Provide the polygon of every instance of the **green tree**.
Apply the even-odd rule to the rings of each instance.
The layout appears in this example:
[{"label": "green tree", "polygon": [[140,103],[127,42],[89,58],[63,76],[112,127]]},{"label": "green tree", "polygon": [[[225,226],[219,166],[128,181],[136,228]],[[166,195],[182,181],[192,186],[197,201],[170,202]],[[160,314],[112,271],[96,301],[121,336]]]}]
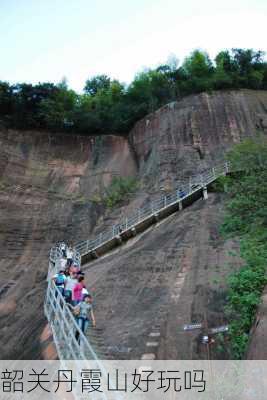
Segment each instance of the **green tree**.
[{"label": "green tree", "polygon": [[215,61],[216,66],[214,75],[213,79],[214,81],[214,85],[215,89],[225,89],[234,87],[234,77],[233,75],[235,71],[235,66],[230,54],[229,51],[222,51],[216,56]]},{"label": "green tree", "polygon": [[208,77],[212,73],[213,69],[212,63],[207,53],[199,50],[194,50],[190,56],[186,58],[183,64],[183,67],[186,73],[190,76],[199,78],[203,78]]},{"label": "green tree", "polygon": [[9,84],[8,82],[4,82],[0,81],[0,107],[1,113],[0,117],[7,118],[11,113],[12,115],[13,102],[12,89]]},{"label": "green tree", "polygon": [[211,61],[207,53],[199,50],[195,50],[190,56],[186,58],[182,66],[184,72],[187,79],[187,89],[189,93],[198,92],[204,91],[212,89],[212,78],[214,69]]},{"label": "green tree", "polygon": [[260,302],[262,291],[267,282],[266,272],[267,258],[267,188],[266,184],[267,176],[267,140],[265,136],[260,136],[255,140],[250,139],[236,146],[229,154],[233,175],[228,184],[228,193],[229,197],[224,222],[222,226],[222,232],[228,237],[240,237],[240,250],[241,256],[244,260],[244,264],[238,271],[231,274],[229,280],[228,303],[226,309],[229,317],[231,346],[234,358],[242,358],[247,348],[250,328],[254,320],[257,307]]},{"label": "green tree", "polygon": [[262,83],[263,77],[263,71],[264,67],[263,58],[264,53],[261,51],[256,51],[252,49],[238,49],[234,48],[236,49],[232,49],[232,55],[236,68],[237,72],[236,76],[236,80],[241,87],[256,88],[256,89],[260,88]]},{"label": "green tree", "polygon": [[84,92],[92,96],[94,96],[96,95],[98,91],[108,89],[110,86],[111,81],[109,77],[106,75],[99,75],[87,80],[85,84],[84,91]]},{"label": "green tree", "polygon": [[5,82],[0,82],[0,119],[7,126],[23,129],[55,129],[68,132],[70,131],[85,134],[105,134],[109,133],[126,135],[136,122],[147,114],[154,111],[169,102],[190,94],[217,89],[221,90],[235,88],[267,89],[267,63],[263,61],[263,52],[250,49],[232,49],[219,52],[215,59],[215,68],[207,53],[196,50],[187,57],[182,66],[178,67],[178,61],[174,56],[170,57],[167,62],[154,69],[148,69],[136,75],[131,84],[127,88],[117,80],[112,80],[106,75],[98,75],[86,81],[83,95],[79,95],[69,88],[65,77],[56,85],[49,83],[40,83],[36,85],[21,83],[10,85]]}]

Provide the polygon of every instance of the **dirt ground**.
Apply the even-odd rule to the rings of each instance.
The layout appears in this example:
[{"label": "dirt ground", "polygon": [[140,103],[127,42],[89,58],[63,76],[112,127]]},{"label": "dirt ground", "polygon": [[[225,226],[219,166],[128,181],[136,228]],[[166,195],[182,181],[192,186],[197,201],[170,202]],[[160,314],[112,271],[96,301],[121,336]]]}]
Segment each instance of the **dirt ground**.
[{"label": "dirt ground", "polygon": [[[212,328],[224,324],[223,309],[225,302],[225,279],[229,271],[240,266],[241,260],[232,254],[238,250],[238,243],[231,241],[223,241],[220,237],[218,231],[223,203],[221,195],[211,193],[207,201],[198,200],[195,204],[179,213],[173,215],[128,242],[110,254],[85,266],[87,283],[95,298],[95,312],[98,330],[94,333],[93,328],[89,336],[102,356],[113,358],[138,359],[148,354],[160,359],[207,359],[207,347],[201,343],[200,337],[206,332],[206,328]],[[204,329],[189,332],[183,331],[184,324],[203,323]],[[228,358],[226,351],[219,353],[210,346],[210,358]]]}]

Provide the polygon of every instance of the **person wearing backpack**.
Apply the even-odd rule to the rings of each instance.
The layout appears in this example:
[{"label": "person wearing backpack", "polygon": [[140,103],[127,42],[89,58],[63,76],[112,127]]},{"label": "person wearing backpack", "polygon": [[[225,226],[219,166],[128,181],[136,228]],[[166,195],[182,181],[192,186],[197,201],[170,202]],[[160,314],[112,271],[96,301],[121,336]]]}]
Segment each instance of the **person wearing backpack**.
[{"label": "person wearing backpack", "polygon": [[54,274],[53,281],[54,281],[56,286],[62,295],[63,295],[64,291],[64,289],[66,278],[64,271],[65,270],[60,270],[55,276]]}]

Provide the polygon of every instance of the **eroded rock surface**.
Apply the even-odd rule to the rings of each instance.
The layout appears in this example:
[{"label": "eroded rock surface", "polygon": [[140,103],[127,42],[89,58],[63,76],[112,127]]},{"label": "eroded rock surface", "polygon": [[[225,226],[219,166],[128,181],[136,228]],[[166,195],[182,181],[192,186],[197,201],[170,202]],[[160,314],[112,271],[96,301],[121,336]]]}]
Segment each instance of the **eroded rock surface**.
[{"label": "eroded rock surface", "polygon": [[[229,254],[239,250],[238,243],[233,241],[223,241],[220,237],[218,229],[222,217],[223,199],[220,195],[210,194],[208,201],[199,200],[190,207],[157,224],[146,232],[132,239],[111,254],[85,266],[87,283],[93,288],[96,303],[95,310],[98,328],[102,331],[103,344],[97,349],[108,357],[122,359],[140,359],[145,354],[153,352],[158,359],[207,359],[206,346],[202,346],[200,337],[206,329],[189,332],[183,330],[184,324],[201,323],[209,329],[220,326],[226,323],[223,310],[225,303],[225,278],[231,269],[241,266],[241,260]],[[94,344],[94,331],[92,330],[91,339]]]},{"label": "eroded rock surface", "polygon": [[157,187],[172,185],[178,177],[191,174],[222,161],[226,152],[232,145],[247,137],[253,136],[258,132],[267,132],[267,126],[266,122],[267,114],[266,106],[267,102],[267,91],[262,91],[244,90],[240,91],[216,92],[209,94],[205,93],[189,96],[178,102],[174,102],[167,105],[138,122],[130,134],[130,140],[133,145],[140,167],[143,176],[147,177],[148,182],[153,177],[157,183]]},{"label": "eroded rock surface", "polygon": [[0,242],[1,250],[0,269],[1,273],[0,288],[12,280],[17,283],[4,293],[0,299],[0,358],[41,358],[41,348],[39,344],[39,337],[45,325],[43,309],[49,250],[54,243],[63,239],[69,242],[89,236],[97,220],[103,213],[103,206],[97,202],[99,189],[103,190],[117,173],[122,176],[133,175],[136,171],[135,162],[131,159],[127,139],[111,136],[103,138],[91,138],[56,135],[34,132],[0,131],[1,167],[0,184]]},{"label": "eroded rock surface", "polygon": [[[158,194],[159,189],[167,190],[175,185],[177,179],[203,169],[222,160],[226,150],[244,137],[255,135],[258,130],[266,131],[267,92],[261,91],[237,91],[191,96],[179,102],[169,104],[136,124],[128,138],[114,136],[88,137],[35,132],[0,131],[0,288],[12,281],[17,281],[0,297],[0,358],[39,358],[45,355],[39,339],[46,325],[43,309],[49,248],[59,239],[74,242],[86,239],[117,221]],[[136,247],[123,248],[119,255],[102,262],[90,272],[89,283],[96,281],[97,307],[102,306],[99,312],[99,318],[108,346],[116,346],[119,337],[127,347],[135,348],[135,356],[154,352],[146,349],[145,343],[159,341],[150,337],[152,320],[162,319],[159,314],[167,318],[158,353],[161,357],[169,357],[171,353],[180,357],[191,358],[190,354],[201,354],[187,342],[181,342],[184,350],[178,350],[174,332],[183,322],[193,317],[202,318],[204,310],[212,295],[205,276],[209,277],[217,257],[216,266],[223,263],[228,244],[223,244],[215,251],[210,244],[211,237],[216,237],[219,221],[215,215],[222,204],[221,200],[212,199],[210,203],[198,203],[191,215],[189,210],[161,225],[158,230],[143,235],[143,239],[137,238]],[[105,209],[101,200],[104,192],[114,176],[138,176],[140,184],[139,190],[113,210]],[[179,303],[175,287],[175,279],[183,281],[183,296],[184,311],[178,309]],[[170,258],[175,269],[167,272],[153,272],[150,268],[162,268],[164,255]],[[121,327],[120,308],[122,315],[128,316],[125,327]],[[121,288],[110,303],[108,297],[117,287]],[[110,326],[113,333],[112,338],[107,338],[105,331]],[[215,311],[215,318],[221,318],[220,311]],[[182,319],[179,324],[175,318],[180,315]],[[189,281],[190,290],[184,292]],[[140,342],[134,339],[136,331]],[[200,297],[204,299],[202,304],[197,301]],[[201,232],[197,215],[201,220]],[[50,347],[46,354],[52,354]],[[213,317],[208,311],[208,319]]]}]

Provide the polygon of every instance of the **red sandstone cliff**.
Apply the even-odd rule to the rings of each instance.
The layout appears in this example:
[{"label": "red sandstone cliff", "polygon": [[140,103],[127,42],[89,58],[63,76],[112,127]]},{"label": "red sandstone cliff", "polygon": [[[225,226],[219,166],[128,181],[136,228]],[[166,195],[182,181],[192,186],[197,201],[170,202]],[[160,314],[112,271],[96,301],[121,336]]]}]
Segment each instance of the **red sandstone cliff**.
[{"label": "red sandstone cliff", "polygon": [[[33,132],[0,131],[0,266],[1,278],[0,289],[12,281],[16,283],[0,296],[0,358],[39,358],[41,354],[39,337],[44,328],[43,301],[45,291],[48,253],[53,243],[59,240],[79,241],[109,225],[144,202],[160,188],[174,185],[176,178],[221,161],[226,150],[234,143],[247,136],[254,135],[259,130],[267,130],[267,92],[249,91],[239,91],[190,96],[177,103],[171,103],[136,124],[128,139],[115,136],[89,137]],[[137,175],[141,182],[140,189],[132,199],[111,212],[106,210],[99,200],[104,189],[115,175]],[[158,249],[162,247],[166,257],[176,256],[171,249],[179,245],[179,235],[174,235],[172,243],[162,241],[168,233],[163,226],[155,242]],[[189,233],[184,246],[205,246],[200,242],[194,242],[195,234],[189,228],[199,223],[195,215],[178,225]],[[219,221],[215,217],[220,208],[214,199],[214,209],[209,211],[214,217],[204,229],[207,237],[214,232],[216,242]],[[133,262],[126,252],[114,269],[113,283],[121,280],[122,269],[125,264],[134,268]],[[95,277],[96,285],[104,290],[98,304],[102,305],[110,294],[107,284],[110,274],[104,282],[101,277]],[[161,295],[172,292],[171,279],[162,284],[165,274],[155,280],[155,284],[161,288],[157,293]],[[115,297],[115,310],[119,310],[121,301],[131,307],[132,296],[125,295],[125,299]],[[140,289],[140,301],[146,297],[150,305],[153,295],[153,287],[144,291]],[[210,256],[212,260],[219,256],[222,263],[229,243]],[[160,263],[160,259],[149,257],[146,261],[146,267]],[[136,315],[133,308],[131,315],[140,316],[140,328],[145,317],[140,309]],[[200,247],[193,257],[209,257]],[[193,297],[193,287],[191,292],[192,310],[197,306],[198,297]],[[123,321],[114,319],[113,332]],[[143,277],[140,269],[135,291],[138,292],[138,283]],[[200,211],[204,225],[207,217],[204,211]],[[175,221],[167,228],[173,231],[177,225]],[[106,307],[101,316],[101,306],[99,318],[105,320]],[[203,271],[210,263],[202,260]],[[146,251],[154,253],[152,243]],[[139,263],[137,254],[135,254],[135,265]],[[161,353],[169,354],[167,346]],[[189,258],[183,262],[187,265],[191,262]],[[170,299],[169,307],[176,307]],[[130,275],[126,284],[131,285]],[[170,331],[176,327],[168,326]],[[164,303],[169,297],[164,298]]]}]

